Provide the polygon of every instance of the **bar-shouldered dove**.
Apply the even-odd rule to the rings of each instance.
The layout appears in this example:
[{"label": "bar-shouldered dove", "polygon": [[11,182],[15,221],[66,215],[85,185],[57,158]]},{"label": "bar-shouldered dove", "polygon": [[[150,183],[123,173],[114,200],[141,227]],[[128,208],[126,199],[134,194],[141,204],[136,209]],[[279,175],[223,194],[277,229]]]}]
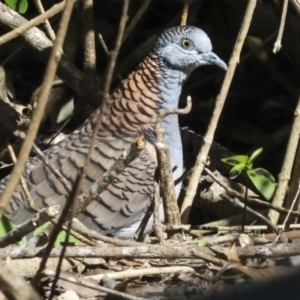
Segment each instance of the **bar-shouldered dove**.
[{"label": "bar-shouldered dove", "polygon": [[[111,95],[101,110],[96,110],[84,124],[62,141],[45,151],[45,154],[71,185],[73,184],[79,170],[84,164],[90,144],[92,132],[99,113],[101,124],[89,163],[86,175],[81,186],[81,190],[85,191],[110,168],[123,152],[131,146],[142,133],[145,137],[147,143],[144,151],[127,167],[113,181],[103,193],[77,217],[89,228],[105,234],[110,234],[122,237],[130,237],[135,233],[153,196],[153,179],[157,163],[155,147],[154,123],[158,114],[165,109],[177,108],[183,84],[194,69],[204,65],[216,65],[226,70],[226,65],[217,55],[213,53],[210,39],[201,29],[191,26],[178,26],[166,30],[159,36],[150,53]],[[58,204],[63,207],[67,197],[67,192],[53,174],[39,158],[33,158],[28,160],[23,173],[36,208]],[[177,115],[169,115],[164,120],[162,125],[165,131],[164,140],[170,150],[170,156],[172,167],[177,167],[174,173],[174,180],[182,174],[183,166],[182,146]],[[25,194],[19,184],[16,188],[11,200],[4,214],[16,224],[20,223],[30,218],[34,213],[28,206]],[[0,191],[4,189],[8,180],[8,176],[0,182]],[[177,195],[181,187],[177,186]]]}]

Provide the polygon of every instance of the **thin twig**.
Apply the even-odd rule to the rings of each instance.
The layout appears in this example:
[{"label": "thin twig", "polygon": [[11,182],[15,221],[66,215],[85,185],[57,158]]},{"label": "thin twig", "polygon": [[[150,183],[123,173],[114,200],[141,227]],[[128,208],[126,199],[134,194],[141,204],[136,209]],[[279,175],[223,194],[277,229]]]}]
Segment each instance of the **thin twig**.
[{"label": "thin twig", "polygon": [[[297,148],[299,142],[300,128],[300,94],[297,105],[294,114],[294,119],[289,139],[286,151],[284,160],[281,171],[278,177],[278,184],[272,203],[275,206],[281,207],[284,201],[289,182],[294,161]],[[270,220],[275,224],[277,224],[279,217],[279,213],[275,211],[270,211],[269,216]]]},{"label": "thin twig", "polygon": [[[84,279],[75,278],[74,276],[70,276],[68,277],[64,275],[62,275],[58,278],[61,280],[73,283],[74,284],[92,289],[110,294],[121,299],[138,300],[147,300],[147,299],[130,295],[127,294],[122,292],[117,291],[104,287],[95,284],[91,284],[89,281],[85,281]],[[54,278],[56,275],[55,271],[53,271],[48,269],[44,271],[44,275]]]},{"label": "thin twig", "polygon": [[[43,252],[43,258],[41,261],[39,268],[36,273],[31,282],[34,286],[37,286],[40,280],[41,275],[46,265],[47,261],[54,246],[54,244],[61,229],[63,225],[69,214],[70,208],[71,208],[74,201],[78,195],[79,189],[80,171],[79,173],[75,180],[74,184],[70,193],[68,197],[65,205],[57,222],[52,231],[47,245]],[[64,245],[62,252],[66,250]],[[62,256],[61,254],[60,257]]]},{"label": "thin twig", "polygon": [[300,15],[300,4],[299,0],[290,0],[291,3],[299,15]]},{"label": "thin twig", "polygon": [[[131,145],[131,147],[128,151],[124,151],[122,154],[110,168],[108,171],[103,174],[103,176],[96,180],[89,190],[83,192],[75,199],[79,198],[80,199],[79,203],[76,208],[74,216],[76,216],[82,211],[104,191],[109,185],[132,161],[138,157],[140,153],[144,150],[146,143],[143,136],[140,136],[135,143]],[[82,226],[77,228],[74,223],[74,230],[81,234],[85,236],[92,237],[99,240],[107,242],[111,242],[112,244],[129,245],[127,242],[123,243],[117,240],[113,241],[114,239],[107,237],[92,231],[87,234],[87,228],[85,231]],[[43,160],[47,159],[43,153],[39,153],[39,154]],[[82,180],[83,170],[80,174],[81,178],[79,179]],[[133,241],[134,245],[139,245],[140,243],[134,243]],[[47,164],[52,168],[54,167],[50,164]],[[54,220],[52,223],[57,224]],[[63,176],[61,179],[65,180]],[[49,228],[50,231],[53,230]]]},{"label": "thin twig", "polygon": [[0,45],[1,45],[15,38],[20,36],[20,35],[33,27],[34,27],[42,23],[46,20],[52,17],[62,11],[64,8],[66,1],[62,1],[61,3],[53,5],[50,9],[36,17],[22,25],[14,29],[8,33],[0,37]]},{"label": "thin twig", "polygon": [[285,228],[286,224],[295,205],[300,193],[300,181],[298,187],[295,197],[294,195],[294,198],[292,204],[289,210],[289,213],[287,214],[283,223],[283,228],[281,229],[274,242],[276,243],[280,238],[282,234],[283,230],[285,230]]},{"label": "thin twig", "polygon": [[[281,212],[286,214],[289,213],[292,215],[296,216],[300,216],[300,212],[296,211],[290,211],[290,209],[286,209],[281,207],[275,206],[265,201],[260,200],[255,198],[248,198],[247,201],[249,202],[253,202],[258,204],[269,208],[274,210],[278,212]],[[244,198],[242,194],[239,192],[226,185],[220,180],[219,180],[217,176],[207,168],[204,169],[211,178],[222,187],[223,187],[226,192],[232,196],[236,197],[242,200]]]},{"label": "thin twig", "polygon": [[[66,179],[61,173],[55,166],[55,165],[50,162],[49,158],[45,155],[43,151],[39,149],[37,145],[34,142],[33,145],[32,145],[35,152],[39,158],[49,169],[60,182],[63,186],[68,194],[69,192],[70,194],[71,188],[69,183]],[[15,131],[14,134],[15,135],[20,137],[23,139],[27,138],[26,137],[26,134],[23,132],[19,131]]]},{"label": "thin twig", "polygon": [[[52,41],[52,42],[54,41],[56,37],[53,29],[52,28],[48,19],[46,19],[43,23],[45,30],[48,35],[48,36]],[[34,0],[34,2],[39,13],[41,14],[45,13],[44,7],[43,6],[40,0]]]},{"label": "thin twig", "polygon": [[[254,210],[249,207],[246,207],[246,205],[240,201],[239,202],[238,198],[231,198],[229,195],[225,194],[221,194],[220,196],[225,199],[227,200],[236,206],[244,210],[245,210],[253,215],[254,215],[260,219],[269,226],[277,233],[279,232],[279,230],[277,226],[273,224],[270,220],[261,214]],[[242,230],[243,230],[245,226],[242,226]]]},{"label": "thin twig", "polygon": [[174,181],[170,160],[169,151],[168,147],[164,144],[164,132],[162,127],[162,123],[165,117],[171,114],[187,114],[191,109],[192,103],[191,98],[189,95],[187,98],[187,106],[183,109],[168,109],[161,112],[156,121],[154,130],[156,138],[156,145],[157,155],[159,170],[159,175],[161,187],[161,191],[165,213],[166,218],[166,222],[173,224],[180,224],[180,215],[177,202],[175,190]]},{"label": "thin twig", "polygon": [[[202,229],[221,231],[233,231],[240,232],[241,230],[241,225],[225,226],[216,226],[202,225],[198,227]],[[246,232],[255,231],[259,230],[264,231],[269,229],[269,226],[265,225],[247,225],[246,224],[245,229]],[[300,229],[300,224],[289,224],[289,229]],[[283,225],[277,225],[277,228],[281,229],[282,227],[283,229]]]},{"label": "thin twig", "polygon": [[195,270],[193,268],[186,266],[172,266],[170,267],[153,267],[142,269],[129,269],[124,271],[116,272],[86,276],[83,278],[88,279],[92,279],[98,281],[99,281],[104,277],[106,276],[112,279],[117,280],[124,280],[128,278],[140,277],[149,275],[177,273],[181,274],[184,273],[195,273]]},{"label": "thin twig", "polygon": [[11,52],[8,57],[5,58],[1,63],[2,67],[3,66],[8,63],[11,59],[21,51],[25,46],[23,43],[22,45],[21,45]]},{"label": "thin twig", "polygon": [[286,19],[288,5],[288,1],[290,0],[284,0],[283,5],[281,18],[280,25],[277,38],[275,44],[274,42],[273,53],[275,53],[275,54],[279,52],[282,46],[281,42],[282,40],[283,33]]},{"label": "thin twig", "polygon": [[[88,238],[87,238],[79,232],[76,231],[73,227],[73,225],[75,218],[73,218],[72,223],[72,227],[70,231],[70,234],[83,243],[87,245],[93,246],[100,245],[94,239]],[[62,226],[62,227],[64,231],[67,231],[68,229],[69,228],[65,225]]]},{"label": "thin twig", "polygon": [[57,217],[59,213],[59,205],[58,205],[50,207],[44,208],[36,214],[29,220],[19,225],[14,229],[5,235],[4,237],[0,238],[0,248],[5,247],[11,244],[15,243],[19,241],[25,236],[31,232],[32,232],[37,228]]},{"label": "thin twig", "polygon": [[136,231],[134,236],[135,236],[137,241],[141,241],[143,240],[144,232],[149,221],[153,213],[154,207],[154,201],[152,201],[147,210],[137,230]]},{"label": "thin twig", "polygon": [[124,33],[122,41],[123,44],[124,42],[128,36],[135,27],[138,22],[145,12],[149,5],[151,1],[152,0],[144,0],[143,4],[141,6],[134,17],[133,18],[130,23],[125,30]]},{"label": "thin twig", "polygon": [[257,0],[249,0],[248,4],[238,37],[236,42],[229,62],[229,66],[225,76],[221,90],[216,100],[214,112],[207,131],[205,136],[203,139],[203,143],[200,151],[197,158],[193,172],[191,176],[189,184],[186,191],[186,196],[183,202],[181,210],[181,221],[186,224],[188,221],[192,204],[198,186],[199,180],[206,162],[207,156],[214,137],[215,132],[220,115],[222,111],[229,88],[237,65],[239,61],[241,50],[245,40],[251,21],[256,4]]},{"label": "thin twig", "polygon": [[[27,184],[22,174],[20,176],[20,184],[24,193],[29,207],[34,211],[38,211],[39,210],[35,208],[34,201],[31,196],[30,192],[29,192]],[[15,155],[14,151],[11,145],[9,143],[7,147],[7,148],[12,160],[15,165],[17,161],[17,159]]]},{"label": "thin twig", "polygon": [[[128,151],[124,151],[122,154],[110,168],[107,172],[104,173],[103,176],[96,180],[89,189],[88,191],[84,191],[80,194],[79,198],[79,202],[75,215],[76,216],[82,211],[94,200],[98,198],[98,197],[109,185],[129,164],[139,156],[142,151],[148,151],[145,150],[146,142],[144,136],[140,136],[135,143],[133,143]],[[81,176],[86,171],[84,170]]]},{"label": "thin twig", "polygon": [[189,7],[191,2],[191,0],[185,0],[184,3],[181,19],[180,25],[182,26],[187,25],[187,20],[189,11]]},{"label": "thin twig", "polygon": [[[72,62],[68,60],[64,54],[61,57],[57,70],[57,75],[74,91],[79,95],[83,95],[87,97],[88,101],[92,104],[98,107],[101,100],[101,95],[96,84],[91,84],[89,80],[84,75]],[[27,44],[39,59],[46,64],[48,64],[49,58],[54,44],[47,38],[43,31],[42,31],[36,27],[34,27],[24,32],[19,35]],[[5,27],[15,29],[29,22],[27,20],[1,2],[0,3],[0,23]]]},{"label": "thin twig", "polygon": [[114,50],[111,51],[110,55],[110,59],[107,66],[104,77],[105,81],[103,89],[103,94],[105,100],[109,95],[109,91],[112,79],[113,74],[115,67],[116,61],[122,42],[125,26],[128,19],[128,15],[127,15],[129,4],[129,0],[123,0],[123,7],[122,14],[121,18],[115,46]]},{"label": "thin twig", "polygon": [[[95,258],[100,257],[104,259],[152,259],[182,259],[187,258],[192,259],[196,258],[201,253],[213,255],[214,251],[225,254],[227,253],[228,249],[223,246],[201,247],[197,244],[192,246],[186,245],[183,246],[179,244],[180,245],[152,245],[137,247],[106,247],[100,246],[96,247],[84,246],[77,246],[67,247],[65,258]],[[300,254],[300,247],[295,243],[287,243],[283,244],[275,244],[241,247],[237,247],[237,254],[243,258],[251,257],[274,258],[291,256]],[[11,259],[22,258],[40,257],[44,255],[43,248],[23,247],[14,247],[13,251],[8,247],[0,250],[0,258],[5,259],[10,255]],[[50,253],[50,257],[59,257],[61,254],[62,247],[54,247]]]},{"label": "thin twig", "polygon": [[[75,213],[76,205],[77,207],[78,198],[80,191],[80,184],[81,182],[77,179],[82,178],[79,171],[79,173],[75,181],[73,186],[66,204],[62,213],[62,215],[65,214],[64,216],[59,219],[57,226],[59,228],[55,228],[57,233],[58,234],[63,224],[67,217],[68,217],[68,221],[65,239],[60,257],[59,258],[56,269],[56,273],[52,284],[50,293],[49,298],[49,300],[52,300],[54,296],[55,291],[57,282],[58,282],[64,257],[65,257],[66,250],[67,246],[67,242],[69,241],[70,233],[72,225],[72,221]],[[56,238],[55,239],[53,238],[55,242]],[[51,236],[49,240],[51,240]],[[70,213],[69,211],[70,208]]]},{"label": "thin twig", "polygon": [[222,259],[218,258],[217,258],[213,256],[206,253],[201,252],[196,250],[194,250],[193,253],[195,256],[204,260],[212,263],[216,265],[222,266],[226,264],[228,262]]},{"label": "thin twig", "polygon": [[83,9],[82,20],[83,26],[84,48],[84,61],[83,65],[84,73],[89,79],[91,81],[95,81],[96,73],[96,62],[95,39],[94,25],[93,10],[93,0],[83,0],[82,3]]},{"label": "thin twig", "polygon": [[110,53],[103,37],[101,33],[98,34],[99,41],[104,51],[108,58],[110,55]]},{"label": "thin twig", "polygon": [[30,152],[41,121],[43,117],[48,98],[52,84],[62,53],[62,47],[65,37],[74,2],[74,0],[68,0],[64,9],[56,39],[48,62],[43,81],[36,108],[35,108],[28,130],[28,134],[22,145],[18,159],[14,167],[0,201],[0,218],[3,214],[3,212],[13,193],[28,158]]},{"label": "thin twig", "polygon": [[[106,99],[107,99],[111,83],[113,72],[116,62],[117,56],[119,52],[124,31],[126,23],[128,16],[127,14],[129,5],[129,0],[124,0],[123,8],[118,33],[116,40],[115,49],[112,51],[105,75],[106,79],[104,85],[102,106],[105,105]],[[94,150],[94,146],[97,136],[101,123],[101,114],[98,115],[96,122],[91,138],[90,145],[85,162],[83,170],[81,174],[82,178],[84,178],[86,170],[87,170],[89,165],[92,152]],[[86,207],[84,203],[87,203],[87,201],[79,201],[80,205],[83,204],[79,210]]]},{"label": "thin twig", "polygon": [[77,232],[90,239],[92,239],[119,246],[132,246],[132,247],[144,245],[141,243],[129,240],[120,239],[116,237],[109,237],[95,231],[91,230],[88,228],[78,220],[74,219],[73,221],[72,228],[73,229]]},{"label": "thin twig", "polygon": [[159,186],[157,182],[155,180],[153,186],[154,186],[153,193],[153,197],[154,197],[153,201],[154,205],[153,214],[153,228],[156,235],[158,239],[160,244],[163,245],[165,242],[165,240],[163,232],[160,221],[159,214],[160,201],[159,200]]}]

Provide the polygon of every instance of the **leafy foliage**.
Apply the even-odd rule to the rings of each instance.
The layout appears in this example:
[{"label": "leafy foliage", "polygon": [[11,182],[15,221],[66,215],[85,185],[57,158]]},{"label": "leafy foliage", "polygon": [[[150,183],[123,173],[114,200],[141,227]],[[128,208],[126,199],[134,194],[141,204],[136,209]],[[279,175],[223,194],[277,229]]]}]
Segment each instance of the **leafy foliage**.
[{"label": "leafy foliage", "polygon": [[259,168],[253,169],[253,162],[257,156],[261,154],[264,148],[260,148],[255,150],[249,158],[247,155],[237,155],[222,159],[223,162],[233,166],[229,173],[229,178],[234,179],[243,172],[245,172],[256,188],[267,200],[270,200],[274,193],[276,185],[275,180],[271,173],[265,169]]},{"label": "leafy foliage", "polygon": [[28,7],[28,1],[26,0],[5,0],[6,5],[10,7],[12,9],[18,12],[19,13],[23,14],[27,11]]}]

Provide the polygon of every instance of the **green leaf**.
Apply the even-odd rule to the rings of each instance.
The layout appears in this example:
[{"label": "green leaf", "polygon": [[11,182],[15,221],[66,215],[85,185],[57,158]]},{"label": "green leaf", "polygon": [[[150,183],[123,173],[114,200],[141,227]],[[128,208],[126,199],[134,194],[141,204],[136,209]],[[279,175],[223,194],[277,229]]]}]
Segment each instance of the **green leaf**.
[{"label": "green leaf", "polygon": [[217,236],[226,234],[230,231],[225,230],[218,230]]},{"label": "green leaf", "polygon": [[260,149],[255,150],[252,154],[249,159],[249,163],[250,163],[258,156],[263,152],[263,148],[258,148]]},{"label": "green leaf", "polygon": [[[0,237],[2,237],[6,235],[9,232],[17,227],[17,225],[16,225],[9,220],[9,219],[4,216],[3,215],[0,219]],[[18,245],[22,245],[26,243],[27,241],[26,237],[24,237],[18,242],[17,243]]]},{"label": "green leaf", "polygon": [[254,229],[253,236],[256,237],[260,235],[261,235],[261,230],[260,229],[256,229],[255,231]]},{"label": "green leaf", "polygon": [[50,220],[49,222],[47,222],[39,227],[36,228],[33,233],[34,235],[35,236],[36,236],[42,232],[43,232],[43,230],[50,224]]},{"label": "green leaf", "polygon": [[[1,219],[0,217],[0,237],[4,236],[9,232],[17,227],[17,226],[4,216],[3,215]],[[66,236],[66,232],[65,231],[61,231],[58,236],[55,242],[55,246],[59,246],[62,244],[61,243],[65,242]],[[35,236],[42,232],[48,225],[51,222],[47,222],[34,230],[34,234]],[[81,242],[73,236],[69,234],[69,238],[66,242],[68,243],[72,243],[77,244],[75,243]],[[23,236],[22,240],[17,243],[19,245],[23,245],[27,242],[27,238]]]},{"label": "green leaf", "polygon": [[241,163],[237,165],[236,165],[233,167],[231,169],[229,173],[229,178],[231,179],[235,179],[245,168],[246,167],[245,164]]},{"label": "green leaf", "polygon": [[5,0],[6,5],[10,7],[12,9],[22,14],[26,12],[28,8],[28,1],[26,0]]},{"label": "green leaf", "polygon": [[67,233],[65,231],[61,231],[57,237],[56,241],[55,242],[54,246],[61,246],[61,243],[65,243],[64,242],[68,243],[72,243],[77,244],[75,243],[81,242],[74,237],[75,236],[69,235],[69,237],[67,241],[66,240],[66,235]]},{"label": "green leaf", "polygon": [[[66,238],[66,233],[65,231],[61,231],[58,235],[56,240],[54,246],[60,246],[62,242],[63,243],[64,243]],[[48,222],[35,229],[34,234],[35,236],[39,234],[47,227],[50,222]],[[79,242],[81,242],[73,236],[71,235],[69,235],[69,237],[68,241],[65,242],[69,243],[73,243],[75,244]]]},{"label": "green leaf", "polygon": [[221,159],[221,161],[228,164],[233,166],[241,164],[247,165],[248,161],[249,161],[249,157],[246,155],[235,155],[237,156],[233,156],[226,158]]},{"label": "green leaf", "polygon": [[204,247],[206,244],[206,240],[200,240],[198,244],[198,247]]},{"label": "green leaf", "polygon": [[260,168],[256,168],[256,169],[247,171],[247,174],[254,185],[261,194],[268,200],[270,200],[274,193],[276,185],[275,180],[271,173],[268,171],[264,169]]}]

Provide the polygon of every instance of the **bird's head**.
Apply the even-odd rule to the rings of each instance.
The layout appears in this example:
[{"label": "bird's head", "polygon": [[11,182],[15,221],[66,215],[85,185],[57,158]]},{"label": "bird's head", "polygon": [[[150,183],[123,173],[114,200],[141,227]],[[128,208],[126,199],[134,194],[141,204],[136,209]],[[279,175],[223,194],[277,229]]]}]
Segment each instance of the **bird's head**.
[{"label": "bird's head", "polygon": [[194,26],[176,26],[178,27],[173,27],[163,32],[158,38],[153,48],[152,53],[157,54],[160,59],[168,66],[173,69],[180,70],[187,74],[189,74],[195,69],[203,65],[216,65],[226,70],[227,66],[224,61],[219,58],[212,50],[212,45],[210,39],[204,31]]}]

